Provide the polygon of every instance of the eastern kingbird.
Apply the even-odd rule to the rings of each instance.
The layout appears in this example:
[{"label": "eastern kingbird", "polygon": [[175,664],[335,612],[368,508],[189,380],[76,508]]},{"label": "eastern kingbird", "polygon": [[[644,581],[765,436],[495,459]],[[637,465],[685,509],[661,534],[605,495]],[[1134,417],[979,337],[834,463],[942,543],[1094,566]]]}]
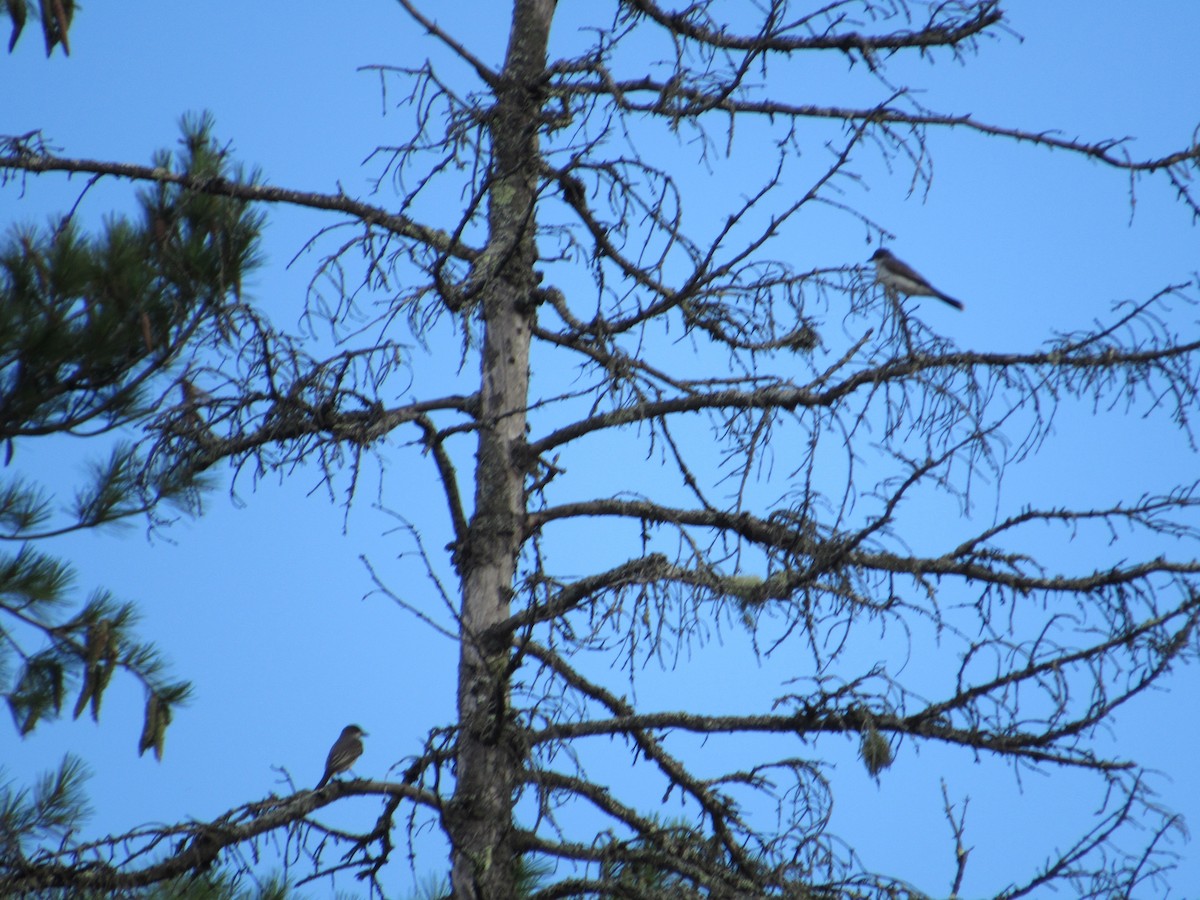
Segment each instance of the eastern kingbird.
[{"label": "eastern kingbird", "polygon": [[348,770],[361,755],[363,751],[363,744],[361,738],[367,734],[358,725],[347,725],[333,745],[328,755],[324,774],[314,790],[320,790],[334,776]]},{"label": "eastern kingbird", "polygon": [[931,285],[926,279],[910,266],[897,258],[887,248],[879,248],[871,258],[876,268],[876,281],[887,290],[899,292],[911,296],[932,296],[960,310],[964,308],[963,303],[943,293]]}]

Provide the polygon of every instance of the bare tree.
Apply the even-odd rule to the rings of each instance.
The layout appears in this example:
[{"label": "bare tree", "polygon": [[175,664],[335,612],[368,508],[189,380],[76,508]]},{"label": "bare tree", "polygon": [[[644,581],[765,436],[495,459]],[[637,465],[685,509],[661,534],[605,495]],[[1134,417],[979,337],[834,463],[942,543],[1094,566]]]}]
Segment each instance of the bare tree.
[{"label": "bare tree", "polygon": [[[913,896],[897,878],[868,872],[829,824],[828,741],[853,736],[868,774],[883,778],[896,755],[930,744],[1047,771],[1091,772],[1110,797],[1094,827],[998,892],[1016,898],[1056,884],[1085,897],[1132,894],[1168,865],[1159,842],[1178,822],[1155,805],[1138,765],[1098,750],[1097,729],[1197,650],[1196,483],[1078,510],[1028,497],[1019,511],[979,523],[964,515],[948,538],[920,533],[905,506],[947,500],[967,510],[979,479],[998,479],[1041,446],[1062,403],[1126,404],[1187,428],[1196,410],[1199,343],[1165,325],[1164,304],[1194,301],[1194,285],[1160,287],[1087,330],[1051,338],[1035,351],[996,353],[959,348],[847,264],[803,271],[771,250],[832,209],[881,241],[889,232],[843,193],[873,154],[925,181],[933,136],[944,128],[1061,151],[1119,172],[1163,179],[1189,211],[1200,213],[1192,185],[1200,147],[1139,162],[1114,141],[1081,142],[929,110],[885,77],[893,55],[965,56],[1004,25],[998,0],[834,2],[807,10],[781,0],[733,9],[711,1],[671,8],[643,0],[616,3],[577,56],[553,55],[554,0],[516,0],[504,62],[494,67],[411,0],[399,5],[467,71],[460,78],[431,66],[377,67],[388,98],[400,93],[414,128],[405,142],[377,150],[381,185],[398,185],[399,206],[158,167],[57,157],[40,144],[11,142],[0,164],[8,173],[86,172],[174,186],[197,195],[328,211],[335,223],[313,240],[327,252],[306,312],[343,341],[329,356],[245,302],[225,312],[235,351],[204,345],[189,362],[194,394],[146,422],[150,472],[181,458],[199,472],[226,461],[260,471],[317,459],[332,479],[394,436],[439,479],[454,538],[444,560],[419,539],[442,609],[375,577],[402,607],[459,642],[457,719],[435,733],[397,781],[354,781],[245,805],[218,821],[141,830],[97,843],[6,847],[0,881],[6,888],[134,889],[221,863],[245,866],[241,846],[284,832],[318,875],[350,868],[377,888],[406,826],[433,821],[449,841],[455,898],[514,897],[528,859],[556,864],[534,896]],[[792,675],[773,697],[735,716],[649,707],[621,691],[647,665],[677,667],[688,652],[728,632],[747,655],[787,652]],[[867,79],[878,100],[859,108],[805,105],[782,71],[790,57],[839,53]],[[460,339],[462,366],[478,364],[478,386],[467,395],[439,393],[411,353],[449,331]],[[694,162],[752,173],[756,185],[716,223],[697,213],[704,188],[681,170]],[[602,752],[649,765],[663,794],[679,799],[677,819],[585,763]],[[940,646],[938,663],[919,673],[863,659],[854,648],[881,632]],[[743,738],[756,756],[743,767],[711,775],[675,745],[681,735]],[[309,816],[349,794],[379,794],[385,809],[370,834],[344,835]],[[1022,548],[1054,524],[1074,530],[1097,562],[1082,571]],[[961,887],[969,859],[963,812],[946,794]],[[576,464],[602,438],[621,448],[621,465]],[[640,493],[627,487],[634,467],[663,465],[666,473]],[[1118,536],[1148,535],[1155,552],[1132,558]],[[402,402],[393,402],[402,363],[416,373]],[[604,536],[587,549],[570,546],[581,525]],[[674,138],[673,162],[647,148]],[[800,152],[829,154],[817,171]]]}]

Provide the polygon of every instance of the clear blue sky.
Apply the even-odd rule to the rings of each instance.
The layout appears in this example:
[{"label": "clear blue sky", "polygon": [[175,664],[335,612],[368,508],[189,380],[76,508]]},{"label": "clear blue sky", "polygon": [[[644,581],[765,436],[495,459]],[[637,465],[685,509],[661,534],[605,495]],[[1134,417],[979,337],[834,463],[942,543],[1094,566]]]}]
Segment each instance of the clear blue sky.
[{"label": "clear blue sky", "polygon": [[[0,760],[10,776],[26,782],[70,750],[89,760],[95,832],[120,832],[145,822],[213,817],[238,804],[286,789],[276,767],[287,769],[302,788],[316,783],[330,742],[348,721],[371,733],[358,772],[382,778],[391,764],[418,751],[428,730],[451,720],[456,649],[372,591],[361,555],[410,599],[436,612],[437,603],[394,519],[372,501],[423,521],[415,511],[443,509],[425,464],[397,439],[366,470],[357,503],[347,517],[311,469],[239,480],[234,497],[220,490],[207,498],[204,518],[149,535],[140,522],[120,532],[67,537],[46,548],[77,565],[81,593],[102,585],[143,609],[142,631],[196,688],[196,699],[171,726],[162,763],[135,755],[143,698],[137,685],[119,677],[109,691],[99,727],[86,720],[43,725],[27,740],[0,729]],[[348,4],[241,3],[175,4],[130,0],[120,4],[85,3],[71,32],[72,57],[45,58],[34,25],[12,56],[0,57],[0,134],[20,134],[39,127],[66,156],[141,162],[177,139],[180,114],[207,108],[240,160],[261,168],[268,182],[292,188],[367,194],[374,169],[361,164],[374,147],[398,140],[402,118],[384,115],[377,77],[355,69],[373,63],[415,65],[437,51],[392,1]],[[966,347],[1029,350],[1059,331],[1088,327],[1117,300],[1143,298],[1165,285],[1197,278],[1200,241],[1187,212],[1157,179],[1131,183],[1118,173],[1060,154],[959,132],[937,132],[931,142],[935,177],[928,197],[907,196],[907,174],[864,163],[870,191],[855,188],[848,201],[896,234],[895,249],[968,307],[963,315],[926,302],[921,315]],[[1014,36],[984,41],[978,57],[892,62],[891,80],[920,90],[930,108],[1006,125],[1092,139],[1133,135],[1132,157],[1158,156],[1193,141],[1200,105],[1196,68],[1200,2],[1177,0],[1138,7],[1116,0],[1078,4],[1017,0],[1004,4]],[[940,810],[939,777],[971,800],[968,838],[976,849],[966,896],[997,890],[1042,858],[1059,811],[1068,818],[1078,783],[1069,775],[1015,777],[1002,769],[931,750],[902,756],[877,786],[848,755],[837,773],[837,824],[871,870],[901,875],[930,893],[948,892],[953,849]],[[1072,502],[1135,496],[1195,477],[1196,457],[1162,421],[1078,411],[1062,416],[1053,441],[1003,485],[1010,502]],[[1169,691],[1142,698],[1122,715],[1111,735],[1118,752],[1158,769],[1162,801],[1200,823],[1199,729],[1193,712],[1200,676],[1175,672]],[[737,711],[741,691],[777,686],[781,669],[774,663],[758,667],[734,639],[663,680],[647,679],[638,696],[649,707],[671,708],[689,691],[713,711]],[[289,262],[325,218],[270,209],[265,266],[247,289],[287,324],[298,319],[315,257]],[[486,60],[498,60],[506,42],[507,3],[442,4],[439,20]],[[0,222],[37,220],[74,202],[84,182],[54,176],[0,191]],[[861,229],[841,222],[818,234],[794,236],[796,268],[856,262],[870,254]],[[15,466],[67,485],[88,449],[59,441],[54,452],[18,446]],[[840,57],[809,68],[797,98],[830,103],[856,99]],[[93,188],[80,209],[85,222],[131,205],[132,189],[110,181]],[[1173,896],[1200,897],[1200,848],[1183,845]],[[375,818],[374,801],[335,814],[360,825]],[[629,478],[652,484],[656,462],[629,461]],[[417,863],[419,875],[444,871],[445,862],[431,853]],[[426,544],[440,549],[449,536],[435,515]],[[1195,311],[1179,308],[1175,327],[1196,331]],[[1154,555],[1148,545],[1131,545],[1116,556]],[[715,739],[697,753],[732,752]]]}]

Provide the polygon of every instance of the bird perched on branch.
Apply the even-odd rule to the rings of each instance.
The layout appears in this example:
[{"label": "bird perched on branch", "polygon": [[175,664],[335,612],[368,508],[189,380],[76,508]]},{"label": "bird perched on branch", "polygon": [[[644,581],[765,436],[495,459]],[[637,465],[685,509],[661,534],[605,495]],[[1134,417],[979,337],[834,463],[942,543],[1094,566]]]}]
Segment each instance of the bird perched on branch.
[{"label": "bird perched on branch", "polygon": [[333,745],[328,755],[324,774],[314,790],[320,790],[334,776],[350,769],[363,752],[362,737],[367,735],[358,725],[347,725]]},{"label": "bird perched on branch", "polygon": [[914,269],[896,257],[887,248],[879,248],[870,259],[875,263],[876,281],[889,291],[894,291],[910,296],[932,296],[960,310],[965,307],[962,302],[943,293],[934,287]]}]

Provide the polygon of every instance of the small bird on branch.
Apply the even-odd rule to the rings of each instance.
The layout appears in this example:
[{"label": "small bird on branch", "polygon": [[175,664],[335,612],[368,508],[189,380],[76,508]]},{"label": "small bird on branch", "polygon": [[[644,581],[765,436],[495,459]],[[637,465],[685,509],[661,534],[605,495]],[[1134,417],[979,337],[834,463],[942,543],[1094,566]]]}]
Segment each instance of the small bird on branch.
[{"label": "small bird on branch", "polygon": [[940,291],[914,269],[898,258],[885,248],[880,248],[871,257],[876,269],[875,280],[884,287],[886,291],[898,292],[910,296],[932,296],[960,310],[964,309],[964,303]]},{"label": "small bird on branch", "polygon": [[363,752],[363,746],[362,737],[367,735],[358,725],[347,725],[333,745],[328,755],[324,774],[314,790],[319,790],[326,785],[333,776],[349,770]]}]

